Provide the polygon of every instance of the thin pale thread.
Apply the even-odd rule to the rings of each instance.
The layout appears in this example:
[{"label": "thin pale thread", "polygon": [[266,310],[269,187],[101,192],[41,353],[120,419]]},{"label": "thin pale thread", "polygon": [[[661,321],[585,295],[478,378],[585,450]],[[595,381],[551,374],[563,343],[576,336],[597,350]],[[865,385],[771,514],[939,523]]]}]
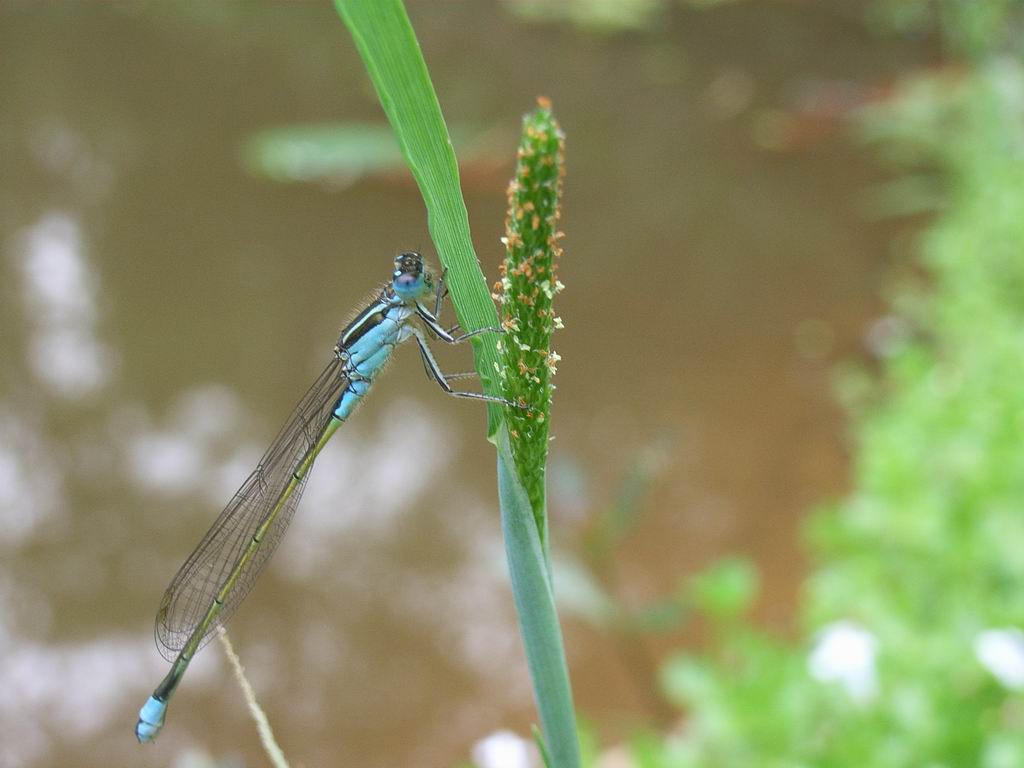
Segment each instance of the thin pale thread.
[{"label": "thin pale thread", "polygon": [[219,637],[232,668],[237,681],[242,691],[252,717],[256,723],[263,747],[274,768],[290,768],[282,750],[277,743],[266,715],[256,700],[255,693],[246,677],[238,656],[234,650],[225,628],[222,626],[217,628]]}]

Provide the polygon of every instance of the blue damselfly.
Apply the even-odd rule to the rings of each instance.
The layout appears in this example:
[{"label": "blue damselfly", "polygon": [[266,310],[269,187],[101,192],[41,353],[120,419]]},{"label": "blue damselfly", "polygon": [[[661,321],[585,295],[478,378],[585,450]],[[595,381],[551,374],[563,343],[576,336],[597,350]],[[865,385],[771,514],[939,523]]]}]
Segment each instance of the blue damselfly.
[{"label": "blue damselfly", "polygon": [[[295,409],[254,470],[234,496],[178,572],[163,596],[156,618],[155,635],[159,651],[173,666],[141,709],[135,733],[140,742],[153,741],[161,730],[169,701],[194,656],[239,606],[279,543],[297,507],[314,460],[337,429],[348,419],[400,343],[415,339],[429,376],[452,396],[508,404],[505,400],[484,394],[454,390],[448,380],[462,376],[444,375],[427,342],[429,336],[452,345],[495,329],[490,327],[455,336],[455,328],[446,330],[438,320],[445,291],[443,274],[435,283],[419,252],[399,253],[392,278],[377,295],[342,331],[331,359]],[[424,303],[433,298],[432,310]]]}]

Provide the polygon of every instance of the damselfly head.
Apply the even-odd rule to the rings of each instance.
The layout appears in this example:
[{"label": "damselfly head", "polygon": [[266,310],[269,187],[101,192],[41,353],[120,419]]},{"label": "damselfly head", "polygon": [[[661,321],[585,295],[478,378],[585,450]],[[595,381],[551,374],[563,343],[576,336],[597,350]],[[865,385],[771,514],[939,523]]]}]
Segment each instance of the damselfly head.
[{"label": "damselfly head", "polygon": [[432,279],[429,269],[425,266],[423,258],[417,251],[405,251],[396,256],[392,282],[394,292],[403,299],[414,300],[428,294],[432,289]]}]

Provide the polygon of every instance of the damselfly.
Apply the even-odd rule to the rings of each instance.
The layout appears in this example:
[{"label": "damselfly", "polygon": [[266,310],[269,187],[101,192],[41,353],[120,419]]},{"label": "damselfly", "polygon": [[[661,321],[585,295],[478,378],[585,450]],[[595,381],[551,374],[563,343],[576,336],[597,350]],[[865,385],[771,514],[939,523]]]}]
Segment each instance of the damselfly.
[{"label": "damselfly", "polygon": [[[173,666],[141,709],[135,731],[139,742],[153,741],[161,730],[169,701],[194,656],[238,607],[282,538],[298,504],[314,460],[337,429],[345,422],[370,388],[398,344],[415,338],[429,376],[452,396],[509,404],[503,399],[477,393],[454,390],[439,365],[427,343],[428,335],[453,345],[479,334],[498,331],[490,327],[455,336],[440,324],[439,317],[445,291],[443,274],[435,283],[419,252],[403,252],[397,256],[391,281],[343,330],[330,360],[254,469],[178,572],[163,596],[156,618],[155,635],[159,651]],[[425,305],[433,296],[433,309]]]}]

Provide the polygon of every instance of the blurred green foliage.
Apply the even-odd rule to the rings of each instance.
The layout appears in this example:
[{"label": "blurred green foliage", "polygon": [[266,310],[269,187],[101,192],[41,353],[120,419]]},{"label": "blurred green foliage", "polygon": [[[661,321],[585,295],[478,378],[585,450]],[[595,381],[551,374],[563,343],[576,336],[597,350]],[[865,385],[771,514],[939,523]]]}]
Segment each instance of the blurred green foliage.
[{"label": "blurred green foliage", "polygon": [[566,22],[598,32],[614,32],[623,30],[645,28],[653,22],[663,5],[663,0],[504,0],[505,7],[513,14],[525,20],[536,22]]},{"label": "blurred green foliage", "polygon": [[[662,691],[678,709],[682,726],[677,734],[636,736],[628,746],[631,765],[646,768],[753,765],[786,768],[801,766],[979,766],[997,768],[1024,765],[1024,586],[1024,201],[1024,66],[1019,58],[990,53],[969,67],[916,76],[893,97],[863,112],[863,133],[906,178],[928,179],[928,206],[894,206],[889,212],[926,209],[940,211],[919,237],[918,260],[895,291],[888,336],[875,345],[882,369],[852,404],[856,442],[851,495],[814,515],[806,530],[814,565],[798,606],[799,631],[786,638],[758,629],[742,616],[756,589],[756,574],[739,560],[719,564],[691,579],[683,591],[711,628],[706,652],[677,652],[661,670]],[[985,35],[996,7],[1010,20],[1016,3],[928,5],[961,15],[958,46]]]},{"label": "blurred green foliage", "polygon": [[997,52],[1011,52],[1019,46],[1020,35],[1024,28],[1024,3],[1018,0],[877,0],[871,8],[873,18],[887,28],[906,33],[922,33],[937,30],[950,54],[981,60]]},{"label": "blurred green foliage", "polygon": [[401,149],[389,125],[351,123],[296,126],[264,130],[248,138],[243,146],[243,162],[249,173],[276,181],[295,182],[320,182],[336,187],[347,187],[367,175],[384,173],[397,174],[407,172]]},{"label": "blurred green foliage", "polygon": [[757,594],[758,580],[756,571],[748,561],[740,558],[726,558],[719,561],[689,581],[687,592],[691,597],[696,608],[706,615],[719,620],[725,620],[742,615],[750,606]]},{"label": "blurred green foliage", "polygon": [[[247,137],[242,147],[242,163],[252,175],[279,182],[298,183],[316,183],[335,189],[346,188],[367,177],[412,178],[391,126],[379,123],[338,123],[293,125],[267,129]],[[464,172],[497,164],[496,155],[500,147],[502,163],[506,153],[504,132],[470,125],[455,125],[450,128],[453,145],[458,148],[460,167]]]},{"label": "blurred green foliage", "polygon": [[741,0],[503,0],[503,4],[514,15],[529,22],[565,22],[598,33],[612,33],[649,28],[655,25],[665,12],[674,5],[704,10],[745,1]]}]

